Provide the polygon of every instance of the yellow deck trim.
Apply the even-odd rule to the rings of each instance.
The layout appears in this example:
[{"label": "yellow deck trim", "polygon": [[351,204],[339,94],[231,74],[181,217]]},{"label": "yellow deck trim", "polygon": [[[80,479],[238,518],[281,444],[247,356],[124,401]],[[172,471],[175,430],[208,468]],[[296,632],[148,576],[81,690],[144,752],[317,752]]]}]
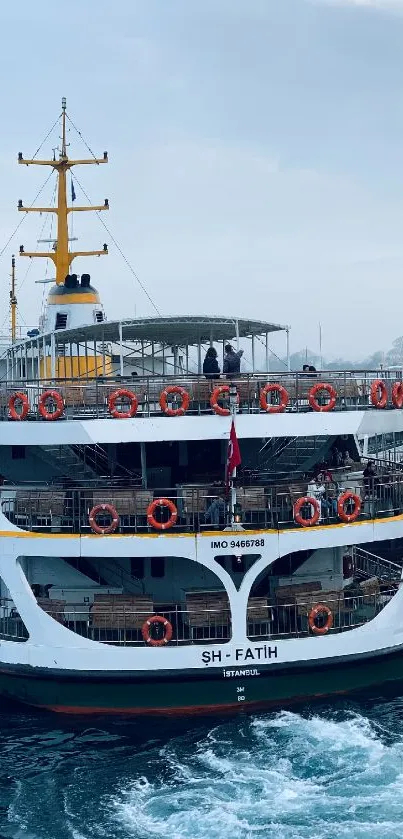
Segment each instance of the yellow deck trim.
[{"label": "yellow deck trim", "polygon": [[23,538],[46,539],[73,539],[77,538],[88,539],[98,539],[102,538],[117,539],[137,538],[142,539],[177,538],[181,539],[198,537],[203,539],[235,537],[242,539],[253,536],[261,537],[265,535],[273,534],[277,535],[286,533],[327,531],[343,527],[355,527],[370,524],[403,521],[403,513],[396,516],[387,516],[383,518],[365,520],[348,523],[341,522],[337,524],[323,525],[304,528],[290,528],[279,530],[273,529],[261,530],[209,531],[201,533],[189,533],[161,532],[142,534],[131,533],[120,534],[116,533],[103,535],[92,533],[85,534],[75,533],[41,533],[21,530],[13,531],[0,531],[0,538]]}]

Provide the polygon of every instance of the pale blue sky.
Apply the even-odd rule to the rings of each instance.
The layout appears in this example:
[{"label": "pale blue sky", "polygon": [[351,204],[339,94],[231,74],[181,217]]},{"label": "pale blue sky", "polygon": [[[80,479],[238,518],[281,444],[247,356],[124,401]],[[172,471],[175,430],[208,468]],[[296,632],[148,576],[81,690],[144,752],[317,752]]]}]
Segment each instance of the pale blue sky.
[{"label": "pale blue sky", "polygon": [[[110,199],[111,209],[106,221],[163,314],[236,314],[292,324],[292,348],[318,347],[318,321],[322,323],[324,354],[361,357],[378,348],[388,348],[393,338],[403,333],[401,290],[403,272],[403,0],[133,0],[71,0],[63,6],[43,0],[1,5],[0,54],[2,93],[0,249],[19,220],[15,207],[19,197],[29,204],[44,179],[44,170],[16,167],[16,153],[32,154],[58,114],[62,95],[67,96],[69,112],[95,152],[110,151],[109,166],[76,171],[93,200]],[[76,263],[77,272],[89,270],[101,293],[109,318],[154,313],[112,245],[109,258]],[[19,300],[24,321],[34,325],[39,314],[43,288],[33,282],[44,274],[45,263],[37,261],[25,278],[27,262],[18,260]],[[7,315],[9,259],[20,243],[33,248],[44,219],[29,217],[0,261],[2,314]],[[97,247],[109,238],[96,220],[77,218],[74,233],[80,233],[80,247]],[[80,144],[71,134],[72,151],[83,153]],[[57,140],[53,136],[43,149],[48,153]],[[50,200],[50,186],[44,194]]]}]

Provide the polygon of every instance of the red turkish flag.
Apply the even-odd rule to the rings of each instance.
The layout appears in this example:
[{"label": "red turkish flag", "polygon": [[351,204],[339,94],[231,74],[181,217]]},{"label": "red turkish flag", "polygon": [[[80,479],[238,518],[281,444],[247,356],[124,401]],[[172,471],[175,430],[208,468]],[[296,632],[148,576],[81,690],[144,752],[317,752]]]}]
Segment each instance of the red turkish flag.
[{"label": "red turkish flag", "polygon": [[234,421],[232,421],[230,435],[228,443],[228,447],[226,469],[226,485],[228,489],[230,479],[232,478],[234,470],[241,464],[241,458],[239,446],[236,433]]}]

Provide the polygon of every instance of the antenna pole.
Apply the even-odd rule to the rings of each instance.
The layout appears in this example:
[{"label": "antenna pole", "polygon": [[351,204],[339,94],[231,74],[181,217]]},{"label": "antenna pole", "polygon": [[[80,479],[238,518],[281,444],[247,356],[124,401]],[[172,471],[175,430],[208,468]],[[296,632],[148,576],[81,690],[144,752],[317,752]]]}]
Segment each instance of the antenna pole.
[{"label": "antenna pole", "polygon": [[16,325],[17,303],[17,299],[15,295],[15,258],[13,254],[11,264],[11,286],[10,295],[11,317],[11,331],[12,343],[15,343],[16,339]]}]

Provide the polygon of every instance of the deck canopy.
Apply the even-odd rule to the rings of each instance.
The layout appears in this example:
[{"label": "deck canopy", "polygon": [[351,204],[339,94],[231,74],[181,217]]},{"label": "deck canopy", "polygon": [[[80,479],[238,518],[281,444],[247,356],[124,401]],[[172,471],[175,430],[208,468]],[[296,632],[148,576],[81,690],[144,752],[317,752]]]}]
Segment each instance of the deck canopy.
[{"label": "deck canopy", "polygon": [[[231,317],[196,316],[139,318],[116,321],[106,321],[80,326],[73,329],[60,329],[44,334],[33,334],[24,340],[13,345],[7,350],[7,378],[18,379],[23,370],[25,375],[35,377],[35,371],[46,370],[46,376],[57,377],[60,366],[55,359],[62,357],[69,359],[92,356],[99,357],[98,374],[110,375],[117,364],[121,375],[126,374],[130,367],[145,375],[186,373],[202,373],[202,353],[207,345],[218,345],[219,356],[223,355],[225,344],[232,341],[237,348],[241,339],[249,344],[243,359],[250,369],[255,370],[255,344],[262,365],[261,355],[265,353],[265,366],[268,371],[270,349],[268,342],[270,333],[283,331],[286,335],[287,366],[289,367],[289,327],[265,321]],[[62,365],[65,377],[72,377],[74,369],[83,369],[83,361],[75,365],[72,361]],[[198,358],[191,354],[195,347]],[[42,362],[45,358],[50,358],[50,363]],[[89,368],[85,362],[84,369]]]},{"label": "deck canopy", "polygon": [[[230,317],[185,316],[181,317],[167,317],[141,318],[118,321],[103,322],[57,332],[57,344],[87,341],[109,341],[117,344],[122,337],[128,342],[146,341],[181,347],[196,345],[200,343],[228,341],[238,338],[250,338],[254,336],[260,336],[280,331],[288,331],[288,326],[258,320]],[[45,336],[46,343],[50,343],[51,333]]]}]

